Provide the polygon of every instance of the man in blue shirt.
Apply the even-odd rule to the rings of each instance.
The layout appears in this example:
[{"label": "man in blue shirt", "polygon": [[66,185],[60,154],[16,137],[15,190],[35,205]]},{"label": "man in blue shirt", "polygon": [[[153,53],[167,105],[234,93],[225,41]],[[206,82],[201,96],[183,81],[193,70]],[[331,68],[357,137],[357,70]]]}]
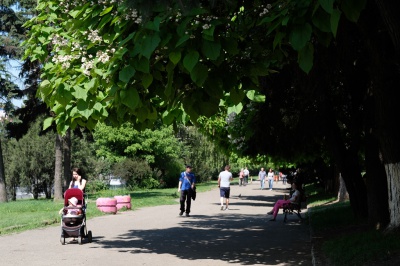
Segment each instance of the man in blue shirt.
[{"label": "man in blue shirt", "polygon": [[[184,212],[186,212],[186,216],[190,218],[189,212],[190,214],[191,200],[191,194],[192,190],[190,189],[194,189],[196,181],[195,176],[192,172],[191,174],[192,167],[189,165],[186,166],[186,171],[182,172],[180,176],[178,188],[178,192],[180,192],[180,211],[179,215],[182,216]],[[185,208],[185,200],[186,202],[186,211]]]}]

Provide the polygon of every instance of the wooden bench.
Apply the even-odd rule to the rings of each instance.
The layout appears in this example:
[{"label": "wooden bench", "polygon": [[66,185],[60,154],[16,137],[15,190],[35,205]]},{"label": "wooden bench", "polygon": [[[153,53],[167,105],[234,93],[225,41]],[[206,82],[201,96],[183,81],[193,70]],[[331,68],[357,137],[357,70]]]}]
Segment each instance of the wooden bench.
[{"label": "wooden bench", "polygon": [[295,202],[284,204],[283,207],[284,218],[283,222],[286,223],[287,219],[287,215],[290,214],[288,215],[296,214],[300,220],[298,221],[301,222],[302,222],[303,218],[301,215],[301,209],[306,209],[307,204],[306,203],[306,197],[304,194],[304,192],[301,192],[299,199]]}]

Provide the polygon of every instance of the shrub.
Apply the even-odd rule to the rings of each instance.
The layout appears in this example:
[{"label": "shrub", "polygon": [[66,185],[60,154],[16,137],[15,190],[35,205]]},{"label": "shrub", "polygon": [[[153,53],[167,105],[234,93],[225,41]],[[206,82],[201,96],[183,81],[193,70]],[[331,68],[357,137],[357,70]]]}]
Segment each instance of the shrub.
[{"label": "shrub", "polygon": [[98,192],[103,190],[108,189],[108,188],[107,184],[103,181],[97,180],[93,180],[89,182],[87,182],[85,190],[90,193],[93,193]]}]

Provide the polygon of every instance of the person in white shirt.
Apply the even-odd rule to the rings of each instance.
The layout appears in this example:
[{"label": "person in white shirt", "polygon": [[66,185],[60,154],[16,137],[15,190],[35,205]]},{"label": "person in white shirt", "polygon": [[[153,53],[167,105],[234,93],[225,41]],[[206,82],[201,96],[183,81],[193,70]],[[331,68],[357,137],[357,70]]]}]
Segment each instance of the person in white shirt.
[{"label": "person in white shirt", "polygon": [[230,188],[230,183],[233,179],[232,177],[232,173],[228,170],[230,170],[230,166],[226,164],[225,168],[226,169],[219,174],[218,182],[218,186],[220,189],[220,196],[221,210],[224,210],[224,197],[226,200],[226,206],[225,210],[229,210],[229,206]]},{"label": "person in white shirt", "polygon": [[248,184],[249,172],[248,168],[246,167],[245,166],[244,173],[244,183],[245,185]]},{"label": "person in white shirt", "polygon": [[267,178],[268,179],[269,189],[270,190],[274,189],[273,188],[274,174],[274,173],[272,169],[270,167]]}]

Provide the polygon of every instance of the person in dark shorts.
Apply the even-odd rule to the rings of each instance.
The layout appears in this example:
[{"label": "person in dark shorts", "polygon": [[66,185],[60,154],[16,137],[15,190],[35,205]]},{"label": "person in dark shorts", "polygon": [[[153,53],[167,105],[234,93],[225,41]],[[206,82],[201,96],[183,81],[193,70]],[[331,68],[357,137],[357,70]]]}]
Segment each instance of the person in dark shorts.
[{"label": "person in dark shorts", "polygon": [[226,164],[225,168],[226,169],[219,174],[218,182],[218,186],[220,189],[220,196],[221,210],[224,210],[224,197],[226,200],[226,206],[225,210],[229,210],[229,206],[230,188],[230,183],[233,179],[232,177],[232,173],[228,170],[230,170],[230,166]]}]

